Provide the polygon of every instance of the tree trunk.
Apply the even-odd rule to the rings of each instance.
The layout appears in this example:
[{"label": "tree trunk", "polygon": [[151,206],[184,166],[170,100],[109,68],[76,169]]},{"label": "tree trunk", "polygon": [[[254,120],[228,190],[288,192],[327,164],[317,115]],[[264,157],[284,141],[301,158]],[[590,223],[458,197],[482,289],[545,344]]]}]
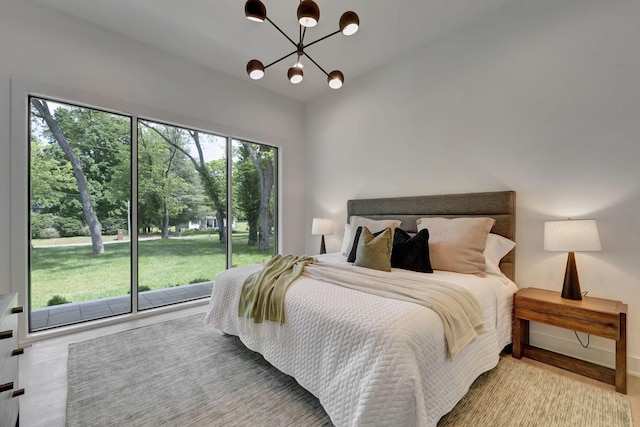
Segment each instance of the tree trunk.
[{"label": "tree trunk", "polygon": [[161,222],[161,238],[164,239],[168,239],[169,237],[169,209],[167,204],[166,201],[163,203],[164,213],[163,218]]},{"label": "tree trunk", "polygon": [[92,251],[94,255],[105,253],[101,235],[102,227],[93,208],[91,201],[91,197],[81,164],[49,110],[47,102],[43,101],[32,99],[32,103],[45,121],[57,142],[65,154],[72,166],[74,175],[78,186],[85,220],[90,232],[92,243]]},{"label": "tree trunk", "polygon": [[270,220],[269,204],[274,181],[274,168],[271,159],[264,159],[264,165],[258,158],[254,149],[248,144],[243,144],[248,152],[257,171],[259,177],[260,187],[260,197],[259,216],[258,220],[259,226],[259,251],[270,251],[270,242],[269,240],[271,227]]}]

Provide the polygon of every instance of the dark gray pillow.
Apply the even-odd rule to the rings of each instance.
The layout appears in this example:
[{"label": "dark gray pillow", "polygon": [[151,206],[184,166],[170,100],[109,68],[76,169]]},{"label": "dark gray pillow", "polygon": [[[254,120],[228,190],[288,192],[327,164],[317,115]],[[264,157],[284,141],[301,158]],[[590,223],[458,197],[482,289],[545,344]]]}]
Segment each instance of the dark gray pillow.
[{"label": "dark gray pillow", "polygon": [[396,228],[394,235],[393,247],[391,255],[391,267],[426,273],[433,273],[429,255],[428,244],[429,234],[427,229],[420,230],[416,235],[412,236],[400,228]]}]

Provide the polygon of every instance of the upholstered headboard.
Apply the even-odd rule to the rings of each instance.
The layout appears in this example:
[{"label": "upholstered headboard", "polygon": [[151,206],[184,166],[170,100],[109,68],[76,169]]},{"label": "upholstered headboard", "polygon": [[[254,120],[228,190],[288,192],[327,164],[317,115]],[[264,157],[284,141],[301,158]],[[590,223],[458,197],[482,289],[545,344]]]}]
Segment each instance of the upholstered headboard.
[{"label": "upholstered headboard", "polygon": [[[496,220],[491,232],[501,235],[515,241],[515,191],[501,191],[497,192],[470,193],[439,195],[348,200],[347,204],[348,220],[352,215],[356,215],[376,219],[397,219],[402,221],[402,228],[408,232],[417,232],[416,220],[422,217],[490,217]],[[515,274],[515,248],[501,260],[500,267],[503,273],[513,281]]]}]

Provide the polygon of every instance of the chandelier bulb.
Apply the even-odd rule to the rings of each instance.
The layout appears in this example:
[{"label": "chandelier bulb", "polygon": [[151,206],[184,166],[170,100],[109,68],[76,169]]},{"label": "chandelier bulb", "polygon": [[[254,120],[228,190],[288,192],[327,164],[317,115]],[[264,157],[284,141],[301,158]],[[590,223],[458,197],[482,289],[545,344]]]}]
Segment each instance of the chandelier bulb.
[{"label": "chandelier bulb", "polygon": [[263,22],[266,18],[266,8],[264,4],[259,0],[248,0],[245,4],[245,16],[250,20],[257,22]]},{"label": "chandelier bulb", "polygon": [[288,69],[288,73],[287,74],[289,79],[292,84],[296,84],[300,83],[303,79],[303,71],[302,69],[298,67],[293,66]]},{"label": "chandelier bulb", "polygon": [[259,80],[264,76],[265,72],[264,73],[265,68],[261,61],[253,59],[248,62],[246,67],[247,73],[251,79],[255,80]]},{"label": "chandelier bulb", "polygon": [[304,27],[312,27],[316,26],[319,20],[320,16],[320,12],[319,8],[316,3],[312,0],[304,0],[300,2],[297,10],[297,14],[298,20],[300,25]]},{"label": "chandelier bulb", "polygon": [[359,27],[359,17],[355,12],[351,11],[346,11],[341,17],[339,23],[340,30],[344,35],[349,36],[354,34],[358,31]]},{"label": "chandelier bulb", "polygon": [[329,86],[333,89],[337,89],[341,88],[344,82],[344,77],[343,73],[338,70],[335,70],[330,73],[329,74],[327,79]]}]

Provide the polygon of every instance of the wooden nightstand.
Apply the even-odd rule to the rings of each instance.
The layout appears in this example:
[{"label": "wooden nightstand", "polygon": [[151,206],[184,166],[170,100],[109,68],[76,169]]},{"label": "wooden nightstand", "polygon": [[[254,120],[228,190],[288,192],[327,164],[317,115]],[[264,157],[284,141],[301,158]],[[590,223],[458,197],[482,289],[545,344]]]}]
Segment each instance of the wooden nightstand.
[{"label": "wooden nightstand", "polygon": [[[627,393],[626,315],[628,307],[622,302],[586,296],[581,300],[562,299],[559,292],[534,288],[523,288],[514,295],[513,358],[527,357],[614,385],[617,392]],[[529,345],[529,321],[533,321],[616,340],[616,359],[615,370]]]}]

